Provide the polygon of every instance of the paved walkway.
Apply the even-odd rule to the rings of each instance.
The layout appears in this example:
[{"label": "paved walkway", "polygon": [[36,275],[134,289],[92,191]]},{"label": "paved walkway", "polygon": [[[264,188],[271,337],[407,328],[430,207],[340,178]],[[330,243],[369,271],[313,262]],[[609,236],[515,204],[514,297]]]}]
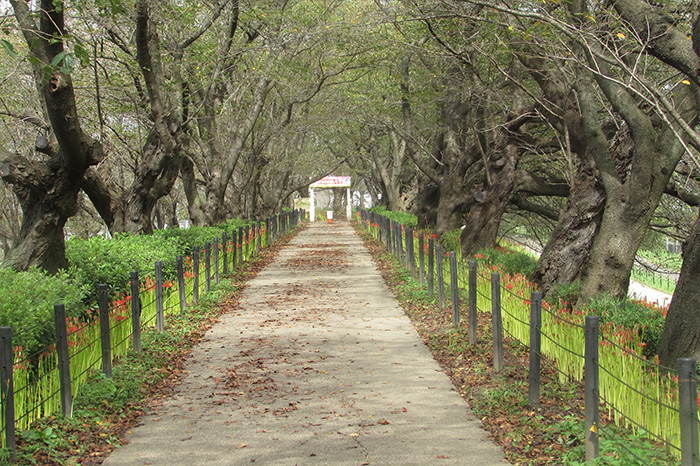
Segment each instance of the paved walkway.
[{"label": "paved walkway", "polygon": [[501,450],[488,440],[484,430],[438,366],[384,284],[369,255],[348,223],[312,224],[283,249],[277,259],[249,283],[238,310],[223,317],[194,350],[186,364],[186,375],[171,397],[144,418],[128,437],[130,443],[114,451],[103,465],[329,465],[426,466],[435,465],[492,466],[505,464]]}]

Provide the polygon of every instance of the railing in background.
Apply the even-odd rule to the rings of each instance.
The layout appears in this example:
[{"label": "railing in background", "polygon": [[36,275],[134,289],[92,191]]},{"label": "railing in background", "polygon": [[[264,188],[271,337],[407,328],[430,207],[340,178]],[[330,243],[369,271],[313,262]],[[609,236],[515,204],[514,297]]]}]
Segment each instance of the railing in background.
[{"label": "railing in background", "polygon": [[[468,324],[471,344],[476,334],[476,321],[471,312],[473,301],[478,312],[491,312],[494,341],[494,367],[496,371],[503,369],[501,332],[529,347],[531,359],[529,389],[529,403],[536,406],[539,402],[539,377],[540,357],[544,355],[558,372],[561,381],[584,385],[586,407],[585,422],[586,460],[597,457],[599,436],[615,442],[615,436],[598,421],[598,407],[602,405],[617,424],[647,433],[650,438],[663,443],[680,457],[683,466],[700,466],[697,406],[698,402],[695,360],[678,360],[679,370],[667,368],[641,357],[643,345],[638,335],[628,330],[614,328],[609,323],[598,328],[597,318],[583,315],[580,311],[557,308],[541,300],[541,296],[523,276],[502,275],[482,264],[467,267],[460,261],[451,264],[449,272],[442,265],[443,253],[437,244],[434,257],[428,257],[428,281],[437,280],[438,288],[444,288],[445,283],[453,283],[452,301],[459,299],[459,290],[454,290],[454,273],[458,276],[458,285],[467,291],[470,305]],[[410,230],[374,212],[359,209],[357,216],[373,235],[410,270],[403,259],[402,246],[413,242],[406,237]],[[620,442],[615,445],[636,456],[630,447]],[[439,307],[445,309],[444,292],[440,292]],[[459,326],[459,315],[453,315],[453,323]],[[430,266],[432,258],[437,267]]]},{"label": "railing in background", "polygon": [[[270,246],[282,234],[298,225],[303,219],[303,211],[296,210],[271,217],[265,220],[232,232],[232,242],[225,233],[220,240],[216,238],[202,249],[194,247],[192,257],[177,257],[177,280],[163,282],[162,261],[155,262],[155,280],[148,277],[140,281],[137,272],[130,273],[131,295],[108,301],[107,285],[99,285],[99,311],[89,323],[66,317],[64,306],[58,303],[55,308],[56,341],[36,353],[27,356],[21,348],[12,346],[12,330],[8,327],[0,327],[0,398],[2,446],[9,450],[11,459],[15,459],[15,433],[17,429],[28,429],[34,420],[61,413],[69,418],[72,414],[72,399],[87,382],[90,375],[100,366],[105,376],[111,377],[112,362],[126,355],[131,345],[134,351],[141,352],[141,331],[147,327],[155,327],[159,333],[163,331],[166,317],[183,313],[188,305],[198,302],[202,286],[209,292],[211,279],[218,283],[220,269],[225,276],[264,248]],[[206,261],[200,261],[200,254],[204,254]]]}]

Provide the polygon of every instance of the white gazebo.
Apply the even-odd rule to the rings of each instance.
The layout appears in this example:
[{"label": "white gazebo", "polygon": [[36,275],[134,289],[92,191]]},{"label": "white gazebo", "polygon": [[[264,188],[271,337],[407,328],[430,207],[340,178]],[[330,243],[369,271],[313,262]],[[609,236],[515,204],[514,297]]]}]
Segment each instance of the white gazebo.
[{"label": "white gazebo", "polygon": [[327,176],[309,185],[310,203],[310,221],[315,221],[315,197],[314,190],[317,189],[342,188],[343,187],[347,188],[347,196],[346,215],[349,222],[351,219],[352,211],[351,182],[351,176]]}]

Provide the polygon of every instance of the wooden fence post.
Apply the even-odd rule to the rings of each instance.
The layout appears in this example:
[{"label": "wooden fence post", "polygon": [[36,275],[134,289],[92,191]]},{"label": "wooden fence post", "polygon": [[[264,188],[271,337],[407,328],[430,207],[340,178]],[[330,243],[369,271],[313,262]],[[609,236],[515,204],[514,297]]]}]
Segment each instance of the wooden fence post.
[{"label": "wooden fence post", "polygon": [[186,286],[185,282],[184,273],[183,258],[181,254],[176,256],[177,269],[178,291],[179,295],[180,307],[180,313],[183,314],[186,307]]},{"label": "wooden fence post", "polygon": [[434,294],[435,266],[435,249],[434,240],[431,236],[428,240],[428,273],[427,277],[428,289],[428,294],[429,298],[432,298]]},{"label": "wooden fence post", "polygon": [[536,407],[540,405],[541,361],[541,356],[540,352],[541,344],[541,300],[542,296],[540,292],[531,292],[530,336],[529,363],[529,404]]},{"label": "wooden fence post", "polygon": [[425,262],[424,239],[424,233],[421,231],[418,237],[419,261],[419,276],[420,284],[423,285],[425,284]]},{"label": "wooden fence post", "polygon": [[598,429],[599,407],[599,375],[598,362],[599,340],[599,320],[598,316],[586,316],[585,321],[584,368],[584,373],[585,379],[584,383],[585,423],[585,457],[586,461],[591,461],[598,457],[599,453],[599,438]]},{"label": "wooden fence post", "polygon": [[698,433],[697,401],[698,397],[696,375],[696,361],[691,358],[682,358],[678,360],[679,386],[679,399],[681,442],[681,462],[682,466],[698,466],[700,463],[699,456]]},{"label": "wooden fence post", "polygon": [[108,301],[108,285],[104,284],[100,284],[98,287],[98,302],[99,310],[100,332],[101,350],[102,368],[104,375],[108,378],[112,378],[112,371],[111,342],[110,325]]},{"label": "wooden fence post", "polygon": [[475,345],[477,342],[477,262],[472,260],[473,261],[469,261],[469,271],[468,280],[469,292],[468,296],[469,302],[468,304],[469,308],[469,322],[468,335],[470,344]]},{"label": "wooden fence post", "polygon": [[222,233],[222,272],[224,276],[227,276],[229,271],[228,270],[228,241],[227,232],[224,230]]},{"label": "wooden fence post", "polygon": [[501,309],[501,298],[500,275],[499,273],[493,272],[491,275],[491,290],[492,312],[492,326],[494,350],[494,370],[499,373],[503,368],[503,333]]},{"label": "wooden fence post", "polygon": [[235,270],[237,267],[237,248],[238,236],[236,231],[235,228],[232,232],[232,265],[232,270]]},{"label": "wooden fence post", "polygon": [[406,266],[412,278],[416,278],[416,272],[413,242],[413,231],[410,227],[406,227],[405,231],[406,235]]},{"label": "wooden fence post", "polygon": [[239,265],[242,265],[244,261],[243,248],[244,237],[243,236],[243,228],[239,226],[238,231],[238,246],[240,246],[240,248],[238,251],[238,256],[239,262],[238,260]]},{"label": "wooden fence post", "polygon": [[156,280],[155,284],[156,298],[156,327],[158,332],[163,334],[164,328],[164,313],[163,288],[162,261],[159,260],[155,262],[155,270]]},{"label": "wooden fence post", "polygon": [[56,347],[58,355],[58,363],[60,387],[60,396],[63,416],[69,418],[72,416],[72,398],[71,385],[70,362],[68,347],[65,308],[64,304],[55,304],[54,309],[55,324],[57,340],[56,341]]},{"label": "wooden fence post", "polygon": [[215,284],[219,284],[220,280],[219,267],[219,249],[218,238],[215,238],[212,245],[214,253],[214,280]]},{"label": "wooden fence post", "polygon": [[199,283],[200,275],[199,246],[195,246],[193,249],[193,270],[194,274],[193,283],[193,303],[197,303],[199,299]]},{"label": "wooden fence post", "polygon": [[16,445],[15,422],[14,397],[13,372],[14,356],[12,340],[12,331],[10,327],[0,327],[0,402],[5,428],[5,435],[6,449],[9,451],[11,463],[16,461]]},{"label": "wooden fence post", "polygon": [[457,269],[456,252],[452,250],[449,254],[451,284],[452,312],[452,323],[456,328],[460,322],[459,295],[458,273]]},{"label": "wooden fence post", "polygon": [[209,293],[211,286],[211,249],[212,245],[209,241],[205,245],[205,292]]},{"label": "wooden fence post", "polygon": [[443,263],[443,254],[442,247],[439,243],[436,247],[436,277],[438,281],[439,308],[439,309],[444,311],[445,305],[445,291],[444,286]]},{"label": "wooden fence post", "polygon": [[245,226],[245,261],[249,260],[250,256],[250,243],[249,245],[250,239],[250,227],[247,223]]},{"label": "wooden fence post", "polygon": [[138,272],[133,270],[130,274],[132,320],[133,348],[136,353],[141,353],[142,349],[141,340],[141,327],[140,323],[141,309]]}]

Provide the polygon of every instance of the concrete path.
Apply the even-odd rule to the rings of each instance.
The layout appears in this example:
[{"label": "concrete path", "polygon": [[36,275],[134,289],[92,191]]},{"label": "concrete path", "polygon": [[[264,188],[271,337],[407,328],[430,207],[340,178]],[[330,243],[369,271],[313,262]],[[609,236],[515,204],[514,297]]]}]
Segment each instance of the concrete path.
[{"label": "concrete path", "polygon": [[486,432],[444,375],[383,282],[368,253],[348,222],[312,224],[283,249],[277,259],[250,282],[240,303],[240,309],[223,317],[192,353],[186,365],[186,375],[173,395],[150,413],[128,437],[130,443],[115,450],[103,465],[311,465],[492,466],[505,464],[501,450],[487,439]]}]

